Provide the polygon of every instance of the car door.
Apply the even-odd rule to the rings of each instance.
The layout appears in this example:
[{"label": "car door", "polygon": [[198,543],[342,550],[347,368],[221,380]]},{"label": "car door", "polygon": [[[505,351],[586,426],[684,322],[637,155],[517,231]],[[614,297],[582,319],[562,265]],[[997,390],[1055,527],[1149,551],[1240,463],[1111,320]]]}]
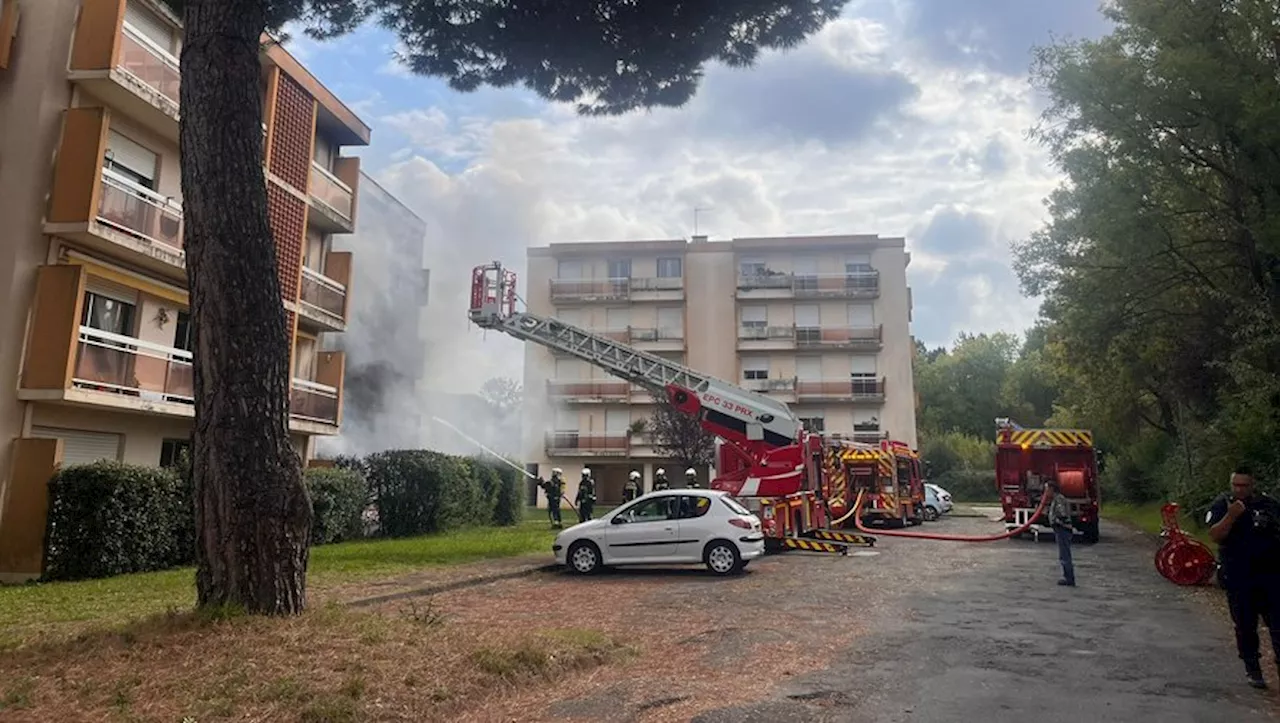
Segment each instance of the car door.
[{"label": "car door", "polygon": [[676,555],[682,558],[687,558],[694,562],[701,562],[702,548],[715,532],[711,528],[718,517],[709,515],[712,501],[709,497],[698,495],[680,495],[676,507],[678,522],[678,540],[676,546]]},{"label": "car door", "polygon": [[664,495],[639,502],[611,516],[606,538],[608,557],[615,562],[640,562],[648,560],[672,558],[676,553],[677,523],[673,511],[675,496]]}]

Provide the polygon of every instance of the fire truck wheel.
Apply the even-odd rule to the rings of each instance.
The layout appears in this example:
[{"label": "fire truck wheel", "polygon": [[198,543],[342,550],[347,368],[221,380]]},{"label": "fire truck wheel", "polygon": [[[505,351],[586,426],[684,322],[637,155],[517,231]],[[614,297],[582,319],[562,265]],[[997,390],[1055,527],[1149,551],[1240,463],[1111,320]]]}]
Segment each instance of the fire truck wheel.
[{"label": "fire truck wheel", "polygon": [[574,543],[567,552],[567,556],[570,569],[577,574],[588,575],[597,573],[601,568],[601,555],[597,546],[592,542],[583,540]]},{"label": "fire truck wheel", "polygon": [[714,540],[707,545],[704,554],[704,561],[710,571],[718,575],[728,575],[736,573],[742,569],[742,561],[736,546],[729,542],[722,540]]}]

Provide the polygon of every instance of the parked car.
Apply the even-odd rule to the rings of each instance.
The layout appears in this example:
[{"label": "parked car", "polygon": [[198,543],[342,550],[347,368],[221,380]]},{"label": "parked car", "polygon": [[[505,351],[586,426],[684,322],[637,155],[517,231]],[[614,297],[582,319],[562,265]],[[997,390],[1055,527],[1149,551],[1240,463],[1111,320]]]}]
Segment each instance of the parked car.
[{"label": "parked car", "polygon": [[926,521],[936,521],[944,514],[951,511],[953,507],[950,493],[936,485],[927,483],[925,487],[926,497],[924,514]]},{"label": "parked car", "polygon": [[760,519],[726,492],[702,489],[676,489],[650,492],[607,513],[604,517],[575,525],[561,532],[554,540],[553,549],[557,563],[578,574],[591,574],[610,566],[703,563],[716,575],[739,573],[750,561],[764,555],[764,538]]}]

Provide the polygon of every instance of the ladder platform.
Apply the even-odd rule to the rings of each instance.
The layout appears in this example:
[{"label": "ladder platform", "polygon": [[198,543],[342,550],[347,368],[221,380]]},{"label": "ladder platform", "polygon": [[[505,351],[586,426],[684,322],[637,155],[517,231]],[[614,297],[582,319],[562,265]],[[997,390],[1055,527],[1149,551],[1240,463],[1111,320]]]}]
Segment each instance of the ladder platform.
[{"label": "ladder platform", "polygon": [[874,547],[877,540],[874,536],[837,530],[819,529],[808,532],[804,536],[818,539],[837,542],[852,546],[867,547]]},{"label": "ladder platform", "polygon": [[848,554],[848,545],[842,543],[788,536],[779,539],[783,548],[844,555]]}]

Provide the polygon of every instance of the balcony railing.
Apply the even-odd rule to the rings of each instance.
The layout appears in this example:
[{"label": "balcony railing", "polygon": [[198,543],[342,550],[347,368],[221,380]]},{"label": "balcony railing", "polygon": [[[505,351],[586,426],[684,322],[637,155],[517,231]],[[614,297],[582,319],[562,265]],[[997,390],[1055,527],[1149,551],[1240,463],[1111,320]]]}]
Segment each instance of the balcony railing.
[{"label": "balcony railing", "polygon": [[878,426],[872,429],[870,425],[863,429],[859,429],[860,425],[855,425],[854,431],[850,432],[826,432],[823,436],[833,439],[844,439],[862,443],[875,444],[888,439],[888,432],[879,430]]},{"label": "balcony railing", "polygon": [[629,298],[630,292],[630,279],[623,278],[601,280],[597,279],[551,279],[550,284],[550,292],[553,300],[594,299],[603,300],[624,300]]},{"label": "balcony railing", "polygon": [[296,378],[292,380],[290,411],[292,417],[336,425],[338,418],[338,390],[334,387]]},{"label": "balcony railing", "polygon": [[763,341],[778,340],[795,341],[796,328],[792,326],[770,326],[750,324],[740,326],[739,333],[739,339],[743,341]]},{"label": "balcony railing", "polygon": [[741,290],[770,289],[791,289],[793,281],[791,274],[764,269],[739,272],[737,287]]},{"label": "balcony railing", "polygon": [[548,395],[557,398],[588,398],[611,399],[625,399],[630,396],[630,384],[626,382],[559,381],[553,380],[548,380],[547,385]]},{"label": "balcony railing", "polygon": [[192,356],[189,352],[81,325],[74,373],[72,380],[74,387],[138,397],[153,397],[168,401],[193,403],[193,386]]},{"label": "balcony railing", "polygon": [[125,232],[179,251],[183,250],[183,217],[181,205],[170,199],[140,185],[117,172],[104,168],[102,172],[102,180],[98,214],[98,220]]},{"label": "balcony railing", "polygon": [[762,392],[781,391],[793,391],[796,387],[796,380],[793,376],[789,378],[755,379],[743,380],[743,386],[752,391]]},{"label": "balcony railing", "polygon": [[352,219],[353,201],[354,191],[331,172],[313,160],[311,179],[311,196],[346,220]]},{"label": "balcony railing", "polygon": [[175,104],[180,102],[179,88],[181,75],[179,61],[125,21],[121,38],[119,68],[127,72]]},{"label": "balcony railing", "polygon": [[817,274],[796,274],[792,276],[792,286],[794,294],[799,297],[819,298],[823,297],[836,298],[864,298],[879,295],[879,272],[875,270],[853,272]]},{"label": "balcony railing", "polygon": [[803,347],[830,347],[839,348],[862,347],[879,347],[882,339],[882,325],[866,327],[797,327],[794,331],[797,345]]},{"label": "balcony railing", "polygon": [[301,301],[340,321],[344,320],[346,293],[345,286],[316,271],[304,266],[302,270]]},{"label": "balcony railing", "polygon": [[847,378],[836,380],[799,380],[796,384],[797,395],[802,399],[807,397],[820,398],[849,398],[855,400],[869,400],[882,399],[885,394],[885,379],[871,379]]},{"label": "balcony railing", "polygon": [[546,438],[547,452],[614,455],[625,455],[630,449],[630,435],[625,433],[585,434],[575,431],[557,431],[548,434]]},{"label": "balcony railing", "polygon": [[631,342],[683,342],[684,338],[684,334],[683,329],[661,328],[652,328],[630,327],[629,332]]},{"label": "balcony railing", "polygon": [[629,278],[631,292],[645,292],[678,291],[683,289],[683,277],[646,277],[644,278]]}]

